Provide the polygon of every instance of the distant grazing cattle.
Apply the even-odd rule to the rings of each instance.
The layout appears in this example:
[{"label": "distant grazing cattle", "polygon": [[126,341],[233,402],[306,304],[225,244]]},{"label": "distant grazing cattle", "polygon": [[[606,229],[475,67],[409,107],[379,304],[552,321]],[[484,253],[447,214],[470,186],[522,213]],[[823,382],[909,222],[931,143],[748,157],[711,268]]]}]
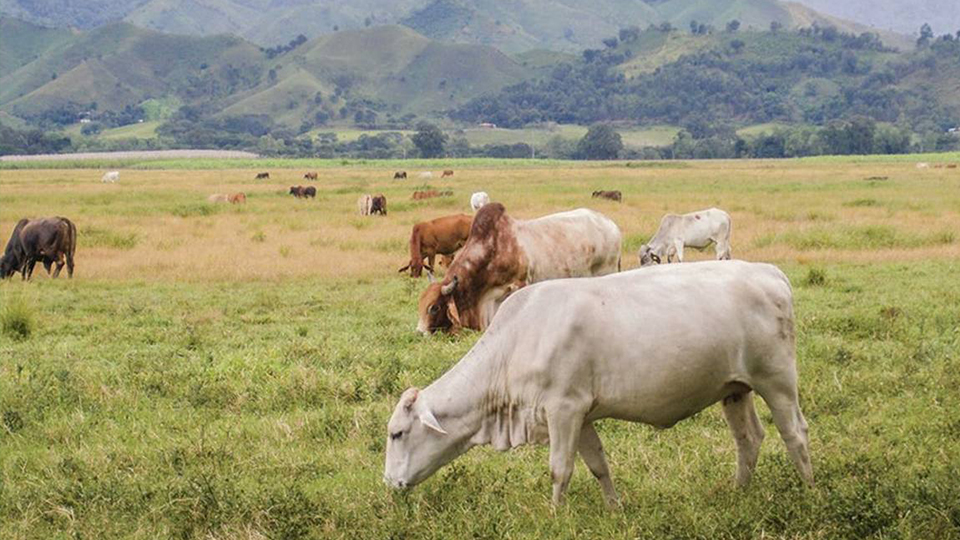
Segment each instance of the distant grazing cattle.
[{"label": "distant grazing cattle", "polygon": [[444,170],[442,173],[441,178],[451,177],[454,175],[454,171],[452,170]]},{"label": "distant grazing cattle", "polygon": [[433,173],[429,171],[423,171],[425,172],[420,172],[418,175],[419,178],[424,179],[432,178],[433,177]]},{"label": "distant grazing cattle", "polygon": [[395,179],[406,179],[407,175],[406,171],[396,171],[393,177]]},{"label": "distant grazing cattle", "polygon": [[[431,275],[434,270],[435,255],[451,256],[461,248],[468,239],[473,217],[465,214],[458,215],[446,216],[429,221],[418,223],[412,229],[409,245],[410,251],[410,260],[406,266],[402,267],[398,271],[403,272],[409,269],[411,278],[420,278],[425,267]],[[422,262],[427,259],[427,265]]]},{"label": "distant grazing cattle", "polygon": [[227,203],[229,200],[229,196],[226,194],[212,194],[207,197],[207,201],[211,203]]},{"label": "distant grazing cattle", "polygon": [[119,179],[119,171],[110,171],[102,175],[101,182],[106,183],[116,183]]},{"label": "distant grazing cattle", "polygon": [[411,198],[414,200],[421,200],[439,197],[453,196],[453,192],[449,190],[444,191],[430,190],[418,190],[413,193]]},{"label": "distant grazing cattle", "polygon": [[372,196],[368,194],[364,194],[359,197],[357,202],[358,210],[359,215],[364,216],[370,215],[372,204]]},{"label": "distant grazing cattle", "polygon": [[318,178],[318,173],[314,172],[308,172],[304,174],[303,178],[307,180],[317,180]]},{"label": "distant grazing cattle", "polygon": [[958,167],[958,165],[956,164],[949,164],[945,167],[948,169],[957,169]]},{"label": "distant grazing cattle", "polygon": [[242,204],[246,202],[246,197],[244,192],[240,192],[238,193],[230,194],[228,197],[229,202],[232,204]]},{"label": "distant grazing cattle", "polygon": [[490,202],[489,195],[483,191],[472,194],[470,202],[472,208],[475,213],[482,207]]},{"label": "distant grazing cattle", "polygon": [[481,208],[475,217],[466,243],[449,268],[442,283],[432,283],[420,296],[418,331],[428,333],[439,330],[450,331],[463,327],[479,330],[485,329],[499,306],[510,293],[529,284],[552,279],[605,275],[619,270],[622,233],[615,223],[598,212],[582,208],[526,221],[514,220],[508,216],[502,203],[490,203]]},{"label": "distant grazing cattle", "polygon": [[929,168],[929,164],[925,162],[921,162],[916,164],[916,168],[919,169],[924,169]]},{"label": "distant grazing cattle", "polygon": [[936,164],[932,166],[934,167],[932,168],[936,169],[940,169],[944,167],[944,165],[942,164]]},{"label": "distant grazing cattle", "polygon": [[384,216],[387,215],[387,202],[386,197],[382,194],[378,194],[371,197],[370,210],[370,215],[377,214]]},{"label": "distant grazing cattle", "polygon": [[271,177],[270,176],[269,172],[261,172],[256,175],[256,179],[268,179]]},{"label": "distant grazing cattle", "polygon": [[314,198],[316,195],[316,188],[312,186],[306,186],[306,187],[297,185],[299,186],[291,186],[289,192],[297,198]]},{"label": "distant grazing cattle", "polygon": [[66,264],[69,278],[73,275],[77,233],[75,225],[68,219],[60,217],[33,219],[21,219],[17,224],[7,244],[4,254],[0,259],[0,278],[7,278],[17,271],[21,272],[23,279],[31,279],[36,262],[41,261],[49,274],[52,264],[56,263],[56,269],[53,274],[54,278],[58,277],[64,265]]},{"label": "distant grazing cattle", "polygon": [[605,191],[599,190],[592,193],[592,198],[599,198],[622,202],[622,193],[619,191]]},{"label": "distant grazing cattle", "polygon": [[731,259],[730,237],[732,229],[732,222],[730,216],[722,210],[713,208],[705,210],[682,215],[668,214],[662,218],[659,229],[649,242],[641,246],[639,254],[641,266],[671,262],[676,258],[677,262],[682,262],[684,246],[702,250],[714,243],[718,260]]},{"label": "distant grazing cattle", "polygon": [[[386,427],[384,481],[396,490],[413,487],[474,446],[489,445],[502,452],[524,444],[549,444],[549,465],[554,505],[562,504],[578,453],[600,485],[605,502],[614,507],[619,500],[594,422],[608,417],[667,428],[719,402],[737,448],[736,484],[743,487],[751,481],[765,431],[754,405],[754,391],[763,399],[800,477],[809,486],[814,482],[809,450],[808,425],[799,407],[793,301],[789,279],[773,265],[737,261],[728,263],[702,262],[678,268],[645,269],[595,278],[550,281],[530,286],[506,300],[488,329],[458,363],[422,391],[413,387],[403,392]],[[458,473],[445,477],[441,490],[465,476],[476,490],[475,473]],[[500,482],[485,493],[474,497],[503,496]],[[715,490],[708,480],[703,493]],[[784,483],[782,475],[774,474],[775,482]]]}]

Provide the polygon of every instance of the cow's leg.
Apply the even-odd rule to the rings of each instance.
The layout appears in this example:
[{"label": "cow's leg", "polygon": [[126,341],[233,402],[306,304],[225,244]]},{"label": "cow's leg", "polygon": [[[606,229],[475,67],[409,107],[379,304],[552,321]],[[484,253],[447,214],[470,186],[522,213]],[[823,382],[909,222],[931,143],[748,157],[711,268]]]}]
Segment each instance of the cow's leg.
[{"label": "cow's leg", "polygon": [[553,488],[552,500],[554,505],[558,506],[563,503],[564,495],[572,475],[584,416],[580,411],[576,411],[567,406],[560,405],[557,409],[549,413],[547,418],[550,450],[550,465]]},{"label": "cow's leg", "polygon": [[617,506],[619,498],[613,484],[601,441],[592,423],[584,423],[580,433],[579,452],[586,465],[601,485],[605,501],[609,507]]},{"label": "cow's leg", "polygon": [[775,423],[791,458],[803,480],[811,486],[814,482],[812,467],[809,455],[808,426],[799,408],[798,395],[796,383],[796,373],[794,369],[789,369],[780,372],[761,384],[757,384],[755,388],[770,408]]},{"label": "cow's leg", "polygon": [[761,444],[764,437],[764,432],[754,407],[753,391],[729,396],[723,400],[723,412],[732,434],[737,444],[738,458],[736,477],[736,485],[742,487],[749,483],[756,464]]},{"label": "cow's leg", "polygon": [[684,245],[682,241],[678,241],[675,246],[675,253],[677,262],[682,263],[683,259]]},{"label": "cow's leg", "polygon": [[24,279],[29,281],[32,277],[32,274],[34,270],[37,261],[36,259],[32,259],[26,264],[25,268]]},{"label": "cow's leg", "polygon": [[729,241],[725,239],[721,238],[719,239],[715,239],[715,247],[717,256],[717,260],[731,260],[731,253]]}]

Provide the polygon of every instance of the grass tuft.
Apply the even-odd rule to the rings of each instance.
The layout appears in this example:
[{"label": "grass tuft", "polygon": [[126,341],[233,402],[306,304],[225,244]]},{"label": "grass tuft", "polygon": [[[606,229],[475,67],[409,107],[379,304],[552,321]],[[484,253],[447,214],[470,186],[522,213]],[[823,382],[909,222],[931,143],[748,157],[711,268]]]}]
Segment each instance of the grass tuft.
[{"label": "grass tuft", "polygon": [[2,311],[0,311],[0,328],[3,334],[17,341],[27,340],[33,334],[36,326],[32,308],[20,297],[16,297],[6,301]]}]

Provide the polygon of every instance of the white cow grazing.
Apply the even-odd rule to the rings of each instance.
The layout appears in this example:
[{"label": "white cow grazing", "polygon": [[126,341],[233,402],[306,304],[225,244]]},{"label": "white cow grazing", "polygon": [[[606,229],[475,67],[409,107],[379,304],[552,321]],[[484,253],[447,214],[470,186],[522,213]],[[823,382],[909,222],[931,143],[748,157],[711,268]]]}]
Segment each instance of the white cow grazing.
[{"label": "white cow grazing", "polygon": [[359,215],[364,216],[370,215],[372,207],[372,196],[368,194],[364,194],[359,197],[357,202]]},{"label": "white cow grazing", "polygon": [[229,197],[225,194],[211,194],[207,199],[208,202],[213,203],[225,203],[229,202]]},{"label": "white cow grazing", "polygon": [[424,179],[428,179],[433,177],[433,173],[429,171],[423,171],[425,172],[420,172],[418,175],[419,178]]},{"label": "white cow grazing", "polygon": [[102,176],[101,181],[104,183],[116,183],[119,179],[119,171],[109,171]]},{"label": "white cow grazing", "polygon": [[482,207],[490,202],[489,196],[486,192],[483,191],[472,194],[470,202],[472,208],[475,213]]},{"label": "white cow grazing", "polygon": [[683,262],[683,247],[691,247],[702,250],[712,243],[715,247],[718,260],[731,259],[730,240],[732,225],[731,217],[722,210],[715,208],[705,210],[682,215],[668,214],[662,218],[658,231],[648,243],[641,246],[639,254],[641,267],[655,263],[659,264],[665,259],[669,264],[675,257],[678,262]]},{"label": "white cow grazing", "polygon": [[410,487],[424,481],[442,466],[476,445],[490,444],[498,451],[529,443],[549,444],[554,503],[561,504],[578,452],[599,482],[608,503],[617,499],[602,446],[592,423],[603,418],[614,418],[666,428],[719,401],[738,448],[737,485],[747,485],[755,466],[764,432],[754,408],[753,390],[763,398],[802,478],[811,485],[814,477],[808,451],[807,424],[799,409],[791,287],[786,277],[775,266],[757,263],[708,261],[674,267],[654,267],[600,277],[546,281],[519,290],[503,303],[485,334],[453,368],[423,390],[412,388],[404,392],[389,421],[384,481],[394,488]]}]

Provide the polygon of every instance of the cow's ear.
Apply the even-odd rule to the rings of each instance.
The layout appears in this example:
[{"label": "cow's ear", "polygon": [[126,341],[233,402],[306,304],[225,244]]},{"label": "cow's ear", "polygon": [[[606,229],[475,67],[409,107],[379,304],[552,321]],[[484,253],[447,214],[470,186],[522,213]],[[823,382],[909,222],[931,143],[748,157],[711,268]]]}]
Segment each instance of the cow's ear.
[{"label": "cow's ear", "polygon": [[447,433],[440,425],[438,421],[427,405],[425,403],[421,403],[418,407],[419,411],[418,417],[422,424],[429,428],[434,430],[441,434],[446,435]]},{"label": "cow's ear", "polygon": [[453,298],[450,298],[447,304],[448,314],[451,321],[453,325],[453,330],[458,330],[462,328],[462,324],[456,304]]}]

